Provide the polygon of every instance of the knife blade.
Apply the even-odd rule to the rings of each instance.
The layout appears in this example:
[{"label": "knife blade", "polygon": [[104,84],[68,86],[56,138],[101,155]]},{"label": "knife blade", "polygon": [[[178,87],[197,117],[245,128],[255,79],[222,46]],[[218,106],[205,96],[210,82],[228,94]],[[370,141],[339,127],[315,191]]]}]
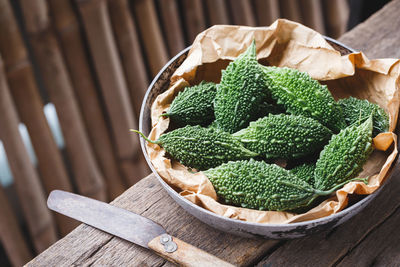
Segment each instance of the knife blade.
[{"label": "knife blade", "polygon": [[46,203],[50,209],[82,222],[123,239],[152,250],[164,258],[170,261],[183,266],[234,266],[204,251],[167,234],[165,230],[162,226],[151,220],[142,216],[118,207],[103,202],[79,195],[59,190],[54,190],[50,194]]}]

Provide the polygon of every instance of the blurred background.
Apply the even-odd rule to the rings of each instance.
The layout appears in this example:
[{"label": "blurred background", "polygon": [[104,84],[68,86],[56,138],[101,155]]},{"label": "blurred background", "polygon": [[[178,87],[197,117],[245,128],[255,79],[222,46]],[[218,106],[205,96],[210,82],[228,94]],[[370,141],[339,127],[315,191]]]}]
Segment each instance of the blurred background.
[{"label": "blurred background", "polygon": [[50,191],[57,189],[67,190],[105,201],[111,201],[150,172],[142,156],[137,136],[130,133],[129,128],[138,129],[138,118],[143,97],[151,80],[169,59],[191,44],[198,33],[215,24],[230,24],[256,26],[268,26],[278,18],[286,18],[301,23],[335,39],[367,18],[389,1],[334,0],[122,0],[0,0],[0,266],[21,266],[78,225],[74,221],[49,211],[46,206],[46,199]]}]

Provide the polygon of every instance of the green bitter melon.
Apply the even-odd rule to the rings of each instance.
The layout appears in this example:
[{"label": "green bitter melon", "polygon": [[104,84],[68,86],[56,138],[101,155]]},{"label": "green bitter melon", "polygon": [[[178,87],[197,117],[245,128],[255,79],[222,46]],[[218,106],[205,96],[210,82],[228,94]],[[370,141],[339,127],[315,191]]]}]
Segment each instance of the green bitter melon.
[{"label": "green bitter melon", "polygon": [[330,194],[342,185],[339,185],[331,190],[327,191],[321,191],[314,188],[288,171],[276,165],[251,159],[226,163],[203,172],[209,179],[213,185],[220,200],[227,204],[231,204],[247,208],[263,210],[273,210],[280,211],[297,209],[301,207],[307,206],[315,199],[320,196],[325,196]]},{"label": "green bitter melon", "polygon": [[298,71],[298,70],[285,67],[282,68],[278,67],[262,66],[268,88],[273,98],[279,105],[283,105],[288,113],[296,115],[301,115],[313,118],[329,128],[336,133],[345,128],[346,126],[341,108],[335,101],[328,89],[326,85],[322,85],[317,81],[311,78],[307,73]]},{"label": "green bitter melon", "polygon": [[247,126],[249,122],[255,118],[259,110],[259,106],[267,97],[266,82],[261,68],[256,59],[256,50],[255,41],[253,41],[249,48],[237,58],[229,64],[226,70],[222,70],[221,82],[217,86],[217,93],[214,102],[214,109],[216,121],[219,128],[229,133],[233,133]]},{"label": "green bitter melon", "polygon": [[169,109],[166,113],[162,114],[162,116],[169,117],[177,126],[194,125],[200,125],[204,126],[210,124],[214,119],[214,112],[213,103],[216,93],[216,84],[211,82],[206,82],[202,81],[199,85],[197,85],[185,88],[184,91],[178,93],[178,94],[173,100]]},{"label": "green bitter melon", "polygon": [[372,115],[364,122],[360,125],[351,126],[343,130],[338,134],[333,136],[329,142],[320,153],[320,157],[317,161],[314,173],[314,179],[315,188],[322,190],[328,190],[336,185],[347,181],[357,176],[362,170],[364,164],[373,150],[372,143],[372,128],[373,122]]},{"label": "green bitter melon", "polygon": [[352,97],[347,98],[338,100],[338,103],[342,108],[347,125],[351,125],[353,124],[362,122],[366,120],[372,112],[374,112],[373,117],[373,138],[380,133],[388,131],[389,127],[389,118],[385,110],[380,107],[376,104],[372,103],[367,100],[363,100]]},{"label": "green bitter melon", "polygon": [[203,170],[220,165],[231,160],[235,160],[246,159],[258,156],[258,154],[248,150],[238,141],[231,136],[230,134],[214,128],[204,128],[200,126],[186,126],[161,135],[155,142],[149,139],[140,132],[135,130],[131,130],[140,134],[147,141],[151,143],[157,144],[164,148],[171,156],[171,157],[188,167],[195,168],[199,170]]},{"label": "green bitter melon", "polygon": [[289,170],[291,173],[295,175],[300,179],[306,182],[312,186],[314,185],[314,171],[316,166],[315,163],[303,163]]},{"label": "green bitter melon", "polygon": [[321,149],[330,139],[332,132],[327,128],[314,119],[301,116],[280,114],[276,115],[270,115],[250,123],[248,127],[233,134],[233,136],[242,142],[246,148],[263,156],[268,159],[275,158],[279,158],[288,159],[297,158],[314,153]]},{"label": "green bitter melon", "polygon": [[256,119],[259,118],[264,117],[270,114],[281,114],[286,113],[284,109],[280,106],[266,102],[262,102],[259,107]]}]

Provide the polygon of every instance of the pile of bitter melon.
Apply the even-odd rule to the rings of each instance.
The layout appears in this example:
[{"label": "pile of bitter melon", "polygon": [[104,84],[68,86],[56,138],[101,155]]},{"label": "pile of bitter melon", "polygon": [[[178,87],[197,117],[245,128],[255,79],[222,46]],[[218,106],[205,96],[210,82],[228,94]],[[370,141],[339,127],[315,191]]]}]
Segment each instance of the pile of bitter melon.
[{"label": "pile of bitter melon", "polygon": [[[248,208],[264,210],[293,210],[309,206],[317,197],[329,195],[348,182],[357,178],[373,149],[372,139],[375,135],[388,130],[389,122],[387,114],[378,105],[352,97],[336,102],[326,86],[313,79],[307,74],[294,69],[265,66],[260,65],[256,58],[256,49],[254,41],[250,47],[223,70],[220,83],[205,82],[186,88],[176,96],[167,112],[161,116],[169,117],[175,129],[161,135],[158,140],[153,141],[141,134],[149,142],[162,146],[171,157],[188,167],[203,171],[213,185],[221,202]],[[287,169],[273,163],[283,159],[287,161]]]}]

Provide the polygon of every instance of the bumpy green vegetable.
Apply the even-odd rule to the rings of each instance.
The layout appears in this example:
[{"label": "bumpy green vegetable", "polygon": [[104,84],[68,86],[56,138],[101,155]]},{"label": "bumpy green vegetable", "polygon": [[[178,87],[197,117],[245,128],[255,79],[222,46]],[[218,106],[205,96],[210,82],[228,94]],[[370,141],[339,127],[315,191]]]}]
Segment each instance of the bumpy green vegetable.
[{"label": "bumpy green vegetable", "polygon": [[285,110],[280,106],[266,102],[262,102],[259,107],[259,112],[258,110],[257,118],[265,117],[266,116],[270,114],[280,114],[285,113]]},{"label": "bumpy green vegetable", "polygon": [[343,130],[338,134],[333,136],[332,138],[320,154],[320,158],[318,159],[314,173],[315,183],[315,188],[322,190],[327,190],[337,185],[355,177],[361,172],[364,164],[369,156],[372,152],[372,115],[365,122],[358,126],[351,126]]},{"label": "bumpy green vegetable", "polygon": [[216,121],[211,122],[207,127],[210,128],[218,129],[218,125],[217,125]]},{"label": "bumpy green vegetable", "polygon": [[374,112],[373,117],[373,138],[380,133],[388,131],[389,125],[389,118],[386,112],[380,107],[376,104],[372,103],[367,100],[363,100],[352,97],[347,98],[339,100],[338,103],[342,108],[347,125],[351,125],[356,123],[360,123],[366,120],[372,112]]},{"label": "bumpy green vegetable", "polygon": [[319,196],[328,195],[338,188],[335,188],[329,191],[322,191],[314,189],[308,184],[286,170],[274,164],[268,164],[262,161],[256,161],[252,159],[226,163],[214,168],[203,172],[212,183],[217,193],[218,197],[226,203],[248,208],[263,210],[275,210],[279,211],[296,209],[301,207],[306,206]]},{"label": "bumpy green vegetable", "polygon": [[213,103],[216,93],[216,84],[211,82],[206,82],[202,81],[199,85],[192,86],[186,88],[176,96],[171,105],[167,113],[162,114],[162,116],[170,117],[171,121],[173,121],[176,125],[180,126],[191,125],[200,125],[204,126],[210,123],[214,120],[214,112]]},{"label": "bumpy green vegetable", "polygon": [[249,122],[255,118],[259,110],[259,106],[267,96],[266,84],[263,73],[259,64],[257,63],[255,42],[254,40],[250,47],[236,59],[228,65],[227,69],[222,71],[221,83],[217,85],[217,92],[214,103],[215,117],[219,128],[229,133],[233,133],[247,126]]},{"label": "bumpy green vegetable", "polygon": [[282,158],[286,159],[297,158],[314,153],[322,148],[330,139],[332,132],[327,128],[314,119],[301,116],[289,115],[282,114],[276,115],[271,115],[250,123],[248,127],[233,134],[233,136],[242,142],[246,148],[268,158]]},{"label": "bumpy green vegetable", "polygon": [[186,166],[202,170],[217,166],[225,162],[232,160],[246,159],[257,156],[258,154],[250,151],[243,147],[240,142],[236,140],[228,133],[212,128],[205,128],[198,126],[186,126],[161,135],[157,141],[150,140],[141,133],[135,130],[132,130],[142,135],[148,142],[160,145],[175,159]]},{"label": "bumpy green vegetable", "polygon": [[322,85],[317,81],[311,78],[307,73],[301,72],[295,69],[288,68],[270,67],[263,66],[262,68],[266,78],[268,87],[273,98],[280,104],[284,106],[287,112],[296,115],[301,115],[315,119],[335,132],[338,132],[346,127],[346,126],[341,108],[335,101],[328,89],[326,85]]},{"label": "bumpy green vegetable", "polygon": [[312,186],[314,185],[314,171],[316,166],[315,163],[304,163],[302,164],[297,166],[291,169],[290,172],[295,175],[300,179],[306,182]]}]

